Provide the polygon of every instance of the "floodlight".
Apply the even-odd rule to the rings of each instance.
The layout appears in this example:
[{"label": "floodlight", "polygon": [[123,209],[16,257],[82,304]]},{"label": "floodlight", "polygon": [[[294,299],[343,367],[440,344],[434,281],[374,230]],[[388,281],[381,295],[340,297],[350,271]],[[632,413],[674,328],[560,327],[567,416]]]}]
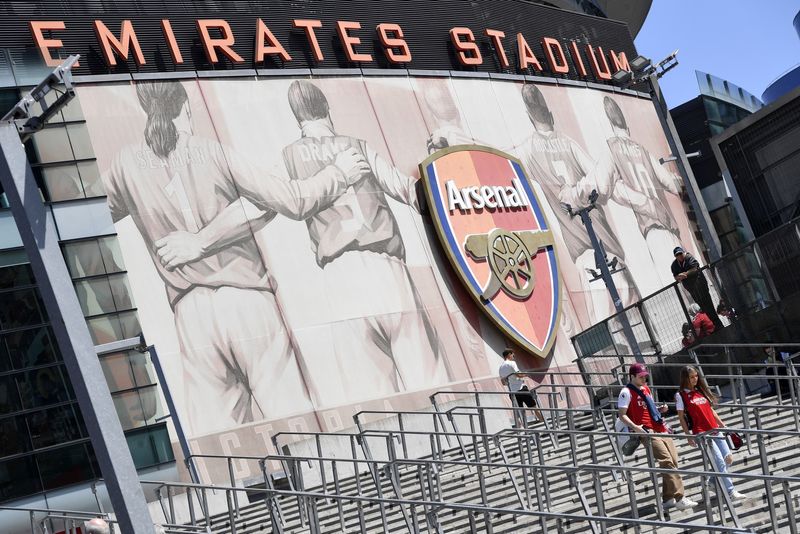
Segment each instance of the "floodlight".
[{"label": "floodlight", "polygon": [[629,62],[632,71],[638,74],[648,68],[652,63],[650,59],[643,56],[639,55]]},{"label": "floodlight", "polygon": [[633,72],[626,70],[620,70],[612,75],[612,82],[616,85],[622,87],[629,85],[633,78]]}]

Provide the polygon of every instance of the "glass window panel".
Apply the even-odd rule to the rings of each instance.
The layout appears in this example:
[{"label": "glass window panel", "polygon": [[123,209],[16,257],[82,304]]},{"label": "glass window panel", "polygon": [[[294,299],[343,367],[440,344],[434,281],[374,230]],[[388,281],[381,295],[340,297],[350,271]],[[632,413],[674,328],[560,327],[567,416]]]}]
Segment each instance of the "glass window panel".
[{"label": "glass window panel", "polygon": [[155,465],[159,462],[153,442],[150,437],[149,432],[145,431],[127,434],[126,439],[136,468],[139,469]]},{"label": "glass window panel", "polygon": [[147,423],[140,397],[138,391],[128,391],[130,392],[117,393],[112,396],[115,407],[123,430],[127,430],[143,426]]},{"label": "glass window panel", "polygon": [[56,346],[51,332],[48,326],[5,334],[4,338],[13,367],[17,369],[43,365],[54,362],[58,359]]},{"label": "glass window panel", "polygon": [[35,412],[26,416],[32,444],[35,449],[43,448],[79,439],[86,433],[77,417],[77,407],[73,405],[68,405]]},{"label": "glass window panel", "polygon": [[140,396],[142,408],[142,415],[144,420],[147,424],[151,424],[155,423],[155,420],[165,415],[161,403],[158,387],[154,385],[137,390]]},{"label": "glass window panel", "polygon": [[87,448],[88,444],[78,444],[41,453],[36,456],[44,489],[47,490],[89,480],[94,478],[91,460]]},{"label": "glass window panel", "polygon": [[71,144],[75,159],[86,159],[93,158],[94,154],[89,136],[87,127],[85,123],[81,123],[77,124],[71,124],[67,125],[67,130]]},{"label": "glass window panel", "polygon": [[136,385],[134,378],[131,372],[131,366],[128,360],[128,353],[115,353],[113,354],[103,355],[100,359],[101,365],[108,385],[111,392],[134,388]]},{"label": "glass window panel", "polygon": [[137,313],[134,311],[119,314],[119,320],[121,325],[123,337],[119,339],[125,339],[138,336],[141,334],[142,330],[139,322]]},{"label": "glass window panel", "polygon": [[168,429],[166,425],[160,426],[149,429],[151,438],[153,441],[157,459],[158,459],[159,463],[174,461],[174,452],[169,437]]},{"label": "glass window panel", "polygon": [[64,245],[64,254],[70,273],[73,278],[80,278],[90,276],[105,274],[104,263],[101,251],[101,248],[96,240],[75,242]]},{"label": "glass window panel", "polygon": [[40,169],[50,200],[56,201],[68,200],[85,197],[77,165],[72,164],[49,167]]},{"label": "glass window panel", "polygon": [[13,376],[2,376],[0,379],[0,414],[6,414],[18,411],[22,409],[22,405],[20,399],[16,383]]},{"label": "glass window panel", "polygon": [[78,97],[74,97],[68,104],[62,108],[62,113],[65,121],[81,121],[85,119],[82,110]]},{"label": "glass window panel", "polygon": [[174,453],[170,442],[167,428],[165,424],[160,425],[132,432],[126,434],[126,438],[128,442],[137,469],[140,469],[162,463],[174,461]]},{"label": "glass window panel", "polygon": [[142,389],[121,393],[117,393],[112,396],[119,418],[124,430],[141,427],[155,422],[156,419],[164,415],[158,394],[158,388],[155,386],[150,386]]},{"label": "glass window panel", "polygon": [[99,317],[87,320],[87,324],[90,330],[94,344],[97,345],[119,340],[124,339],[122,326],[117,315],[108,315],[110,316]]},{"label": "glass window panel", "polygon": [[32,450],[24,417],[18,416],[0,419],[0,458],[26,452]]},{"label": "glass window panel", "polygon": [[5,292],[0,292],[0,328],[7,329],[11,329],[40,324],[45,323],[45,317],[40,299],[38,293],[34,288],[22,290]]},{"label": "glass window panel", "polygon": [[8,371],[12,369],[12,366],[9,352],[5,338],[0,336],[0,372]]},{"label": "glass window panel", "polygon": [[[0,251],[0,267],[9,267],[19,265],[28,264],[27,255],[23,249],[12,250],[7,249]],[[33,280],[33,276],[31,272],[31,280]]]},{"label": "glass window panel", "polygon": [[25,372],[14,375],[19,389],[19,393],[23,403],[23,407],[27,409],[46,406],[63,402],[70,400],[71,396],[67,388],[59,365]]},{"label": "glass window panel", "polygon": [[149,363],[149,359],[146,354],[135,351],[132,351],[128,353],[129,362],[134,379],[135,384],[139,387],[156,384],[155,374],[152,367]]},{"label": "glass window panel", "polygon": [[135,305],[129,284],[127,274],[117,274],[119,275],[109,276],[108,281],[110,285],[113,298],[116,310],[125,310],[134,308]]},{"label": "glass window panel", "polygon": [[91,161],[77,163],[78,168],[85,193],[87,197],[105,196],[105,191],[96,162]]},{"label": "glass window panel", "polygon": [[35,284],[34,276],[31,269],[30,264],[24,263],[25,264],[13,265],[0,268],[0,289],[9,289],[15,287]]},{"label": "glass window panel", "polygon": [[78,298],[85,316],[97,315],[114,312],[116,310],[108,278],[104,277],[95,279],[80,281],[75,283],[76,290]]},{"label": "glass window panel", "polygon": [[110,236],[108,237],[100,238],[98,241],[106,271],[108,274],[125,270],[125,266],[122,255],[117,236]]},{"label": "glass window panel", "polygon": [[37,156],[39,162],[44,163],[70,161],[75,159],[72,151],[66,129],[61,126],[43,129],[33,135],[33,140]]},{"label": "glass window panel", "polygon": [[29,456],[1,462],[0,463],[0,501],[10,500],[16,498],[36,493],[42,491],[37,467],[33,456]]}]

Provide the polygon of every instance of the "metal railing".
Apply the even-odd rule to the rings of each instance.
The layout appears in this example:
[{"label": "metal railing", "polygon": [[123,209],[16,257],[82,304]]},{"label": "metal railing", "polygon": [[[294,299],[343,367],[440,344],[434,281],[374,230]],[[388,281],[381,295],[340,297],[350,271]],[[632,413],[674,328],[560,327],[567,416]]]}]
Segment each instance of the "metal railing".
[{"label": "metal railing", "polygon": [[109,525],[111,534],[116,533],[117,523],[108,514],[101,512],[96,512],[54,509],[31,507],[18,507],[0,506],[0,511],[7,512],[23,513],[28,515],[32,534],[58,532],[63,531],[69,534],[78,533],[78,528],[82,528],[85,522],[95,518],[104,519]]},{"label": "metal railing", "polygon": [[[701,273],[707,280],[714,306],[722,302],[735,309],[740,319],[753,312],[765,309],[773,304],[800,292],[800,278],[795,267],[800,259],[800,218],[785,224],[702,268]],[[643,354],[673,354],[683,349],[681,328],[684,323],[693,324],[687,310],[692,300],[680,282],[675,282],[644,298],[640,301],[611,316],[572,338],[573,345],[580,358],[594,354],[615,355],[632,353],[621,327],[621,315],[625,315],[633,328],[635,339]],[[731,325],[729,320],[721,318],[723,325]],[[668,264],[657,268],[669,269]]]},{"label": "metal railing", "polygon": [[[505,461],[499,464],[491,461],[491,456],[487,453],[485,461],[468,461],[464,462],[452,461],[445,461],[441,456],[442,447],[440,437],[446,433],[439,433],[432,437],[431,432],[383,430],[366,431],[362,437],[366,438],[371,435],[383,435],[387,440],[387,449],[392,450],[396,434],[416,435],[420,434],[431,436],[432,444],[434,441],[439,444],[431,447],[431,460],[420,461],[399,459],[395,458],[383,461],[361,459],[321,458],[316,456],[300,457],[294,456],[266,457],[262,461],[277,458],[281,461],[291,465],[289,471],[295,477],[302,476],[302,470],[299,464],[306,463],[310,466],[321,465],[327,463],[333,466],[343,462],[367,463],[377,467],[374,469],[383,472],[391,465],[403,465],[408,462],[426,462],[437,466],[432,474],[426,473],[423,480],[429,477],[433,480],[438,480],[439,473],[436,469],[442,469],[442,466],[451,465],[465,465],[475,467],[476,471],[502,466],[507,469],[516,468],[522,469],[524,475],[526,467],[532,469],[548,469],[555,466],[547,466],[542,462],[535,464],[529,460],[526,465],[522,462],[509,462],[503,448],[498,444],[498,451]],[[477,450],[477,444],[484,442],[486,438],[501,439],[507,435],[521,433],[527,436],[546,434],[553,431],[542,429],[516,429],[514,430],[505,430],[495,435],[488,435],[480,433],[460,433],[460,437],[468,438],[473,441],[473,447]],[[772,432],[742,429],[741,433],[758,435],[761,459],[767,457],[766,449],[763,443],[764,437],[773,438],[783,436],[797,437],[799,433],[785,432]],[[778,480],[783,484],[786,498],[787,514],[793,517],[794,511],[787,508],[793,506],[788,485],[797,481],[791,478],[783,477],[761,478],[756,476],[760,480],[766,480],[771,484]],[[661,471],[656,470],[642,471],[642,468],[625,467],[621,465],[606,465],[597,467],[601,471],[609,471],[613,473],[619,470],[627,472],[631,471],[648,473],[653,476]],[[557,432],[578,436],[614,436],[618,434],[614,432],[594,431],[582,431],[567,429]],[[718,500],[721,516],[724,512],[723,507],[727,508],[731,517],[735,517],[735,512],[732,508],[730,502],[725,502],[727,498],[723,497]],[[538,481],[533,484],[533,488],[547,487],[547,477],[542,478],[542,473],[538,473]],[[460,409],[486,411],[484,410],[500,409],[498,407],[466,407]],[[441,487],[435,483],[430,490],[430,495],[441,494]],[[702,436],[686,436],[674,434],[669,436],[678,439],[685,439],[692,437],[698,440],[702,440]],[[238,515],[238,508],[235,503],[237,493],[235,491],[230,499],[234,501],[234,506],[230,509]],[[775,522],[777,518],[774,502],[769,511],[771,517]],[[526,483],[525,495],[527,495],[527,502],[530,503],[530,489],[531,485]],[[703,476],[703,473],[681,470],[682,474]],[[376,492],[380,491],[381,483],[379,482],[372,485]],[[399,487],[399,480],[395,479],[392,485],[395,489]],[[335,494],[341,494],[342,488],[334,486]],[[361,495],[364,491],[363,487],[357,487],[357,494]],[[333,499],[338,506],[342,505],[342,499]],[[537,450],[543,449],[541,441],[537,441]],[[748,479],[747,476],[736,475],[732,478]],[[590,450],[595,452],[594,442],[590,442]],[[305,491],[303,487],[294,488],[294,491]],[[592,456],[592,463],[596,465],[596,456]],[[765,494],[769,495],[771,490],[765,487]],[[756,412],[757,426],[761,426],[758,420],[758,412]],[[663,517],[663,510],[659,510],[659,517]],[[406,519],[413,524],[413,520],[410,516]],[[520,488],[515,488],[519,498]],[[761,466],[768,473],[768,466]],[[704,494],[704,500],[708,502],[708,496]],[[480,460],[481,455],[476,455],[476,460]],[[524,454],[520,448],[520,458]],[[598,503],[598,507],[603,507],[603,503]],[[409,527],[410,531],[414,532],[413,527]],[[704,462],[708,463],[708,459],[704,458]],[[479,470],[476,466],[484,466]],[[512,474],[511,479],[517,480]],[[307,512],[312,514],[317,513],[313,511]],[[247,490],[251,491],[265,491],[263,490]],[[573,451],[578,447],[571,447]],[[648,455],[652,459],[652,452]],[[765,477],[772,477],[765,473]],[[342,517],[341,510],[338,517]]]}]

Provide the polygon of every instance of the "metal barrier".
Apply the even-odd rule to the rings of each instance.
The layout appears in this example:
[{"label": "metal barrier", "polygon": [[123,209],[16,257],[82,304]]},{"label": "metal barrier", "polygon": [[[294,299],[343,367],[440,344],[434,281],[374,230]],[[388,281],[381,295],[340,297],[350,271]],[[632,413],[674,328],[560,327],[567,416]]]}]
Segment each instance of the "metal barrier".
[{"label": "metal barrier", "polygon": [[[700,269],[708,283],[714,305],[725,302],[742,316],[760,310],[800,292],[800,279],[795,268],[800,258],[800,217],[762,236]],[[683,323],[693,324],[687,310],[692,300],[679,282],[675,282],[573,337],[573,345],[580,358],[595,354],[613,355],[632,352],[622,331],[620,318],[624,314],[632,326],[636,340],[643,354],[673,353],[681,350],[681,327]],[[722,317],[723,325],[729,325],[730,321]],[[669,269],[668,264],[658,268]]]},{"label": "metal barrier", "polygon": [[[110,531],[113,534],[116,530],[117,523],[105,513],[101,512],[95,512],[53,509],[29,507],[18,507],[0,506],[0,511],[7,511],[25,513],[29,514],[31,529],[31,534],[37,534],[37,525],[39,528],[38,532],[45,533],[63,531],[68,534],[77,533],[77,528],[82,528],[83,524],[93,518],[100,518],[109,523]],[[44,516],[37,519],[37,514],[41,514]]]},{"label": "metal barrier", "polygon": [[[524,477],[526,470],[535,470],[533,488],[547,487],[547,477],[542,473],[557,467],[556,471],[563,472],[565,468],[561,466],[548,466],[541,462],[537,464],[530,462],[509,462],[505,453],[501,454],[505,462],[491,462],[491,458],[487,455],[486,461],[463,462],[443,460],[435,447],[432,447],[432,460],[410,460],[396,459],[383,462],[357,459],[349,460],[338,458],[298,457],[280,457],[281,460],[292,464],[290,470],[295,477],[302,476],[302,470],[299,464],[321,465],[327,462],[334,466],[341,462],[350,462],[371,463],[376,466],[384,465],[377,469],[381,472],[386,472],[387,466],[416,465],[421,462],[432,466],[432,472],[426,472],[421,480],[429,480],[428,484],[432,484],[428,491],[430,495],[440,495],[442,490],[440,485],[438,469],[448,465],[459,465],[473,467],[480,478],[482,470],[494,467],[513,468],[521,469]],[[790,477],[781,477],[729,474],[733,478],[748,480],[755,479],[767,481],[765,487],[766,494],[770,496],[771,484],[777,481],[781,482],[786,498],[787,514],[793,518],[793,511],[789,489],[789,484],[798,481]],[[769,432],[743,429],[738,432],[757,434],[761,458],[766,459],[766,448],[763,444],[764,437],[797,437],[799,433],[785,432]],[[609,471],[613,474],[617,468],[626,472],[648,473],[653,477],[664,470],[639,468],[619,466],[597,466],[595,456],[591,465],[601,471]],[[603,436],[610,435],[615,436],[620,433],[612,432],[563,430],[558,432],[581,436]],[[724,509],[728,510],[734,522],[738,521],[735,510],[725,495],[718,502],[721,517],[724,513]],[[508,429],[501,434],[540,434],[550,432],[543,429]],[[367,431],[366,434],[384,434],[389,444],[395,443],[394,435],[401,431],[382,430],[383,431]],[[487,436],[483,434],[461,433],[462,437],[472,438],[474,447],[485,438],[502,436]],[[682,470],[682,475],[689,476],[706,476],[714,478],[716,475],[703,472]],[[703,436],[688,436],[673,434],[668,437],[680,439],[687,439],[691,437],[702,441]],[[774,498],[769,512],[773,522],[777,520]],[[493,407],[466,407],[467,410],[485,410],[498,409]],[[530,506],[530,485],[526,484],[525,493],[528,504]],[[520,502],[526,502],[520,495],[520,490],[517,485],[515,491]],[[406,434],[431,434],[426,432],[402,431]],[[399,478],[395,478],[392,484],[394,488],[399,488]],[[597,474],[593,474],[593,485],[599,484]],[[708,495],[703,485],[704,501],[709,502]],[[602,499],[596,504],[600,508],[604,507]],[[357,488],[357,494],[362,495],[363,488]],[[341,488],[335,487],[336,494],[341,494]],[[762,469],[768,473],[768,468],[764,462]],[[659,517],[663,519],[663,510],[659,510]],[[381,485],[377,484],[374,489],[378,492]],[[335,500],[338,506],[341,506],[342,500]],[[590,450],[594,451],[594,445],[590,442]],[[704,463],[708,464],[708,458],[704,455]],[[409,516],[407,520],[413,524],[414,520]],[[585,496],[580,497],[582,502],[586,503]],[[635,494],[630,502],[636,502]],[[656,496],[657,506],[661,503]],[[415,532],[413,527],[409,527],[411,532]],[[517,478],[510,474],[513,481]],[[400,499],[407,503],[409,499]],[[239,508],[234,508],[236,515]],[[648,456],[652,459],[652,451]],[[549,499],[545,495],[545,503]],[[520,448],[520,458],[523,452]],[[315,512],[311,510],[312,518]],[[588,469],[583,465],[582,470]],[[340,510],[339,517],[343,516]],[[234,504],[237,499],[233,497]],[[442,443],[438,438],[437,443]],[[480,455],[475,457],[480,460]],[[537,496],[537,500],[542,497]]]},{"label": "metal barrier", "polygon": [[[441,500],[441,486],[437,485],[435,467],[443,465],[474,468],[479,482],[483,479],[483,470],[516,468],[550,474],[559,473],[572,484],[580,485],[578,474],[584,473],[599,473],[591,476],[599,480],[599,474],[606,470],[607,466],[589,464],[577,467],[520,463],[413,460],[397,460],[390,462],[378,462],[365,460],[322,459],[313,457],[267,456],[264,461],[275,460],[293,465],[320,460],[334,462],[368,462],[374,464],[377,470],[388,473],[400,467],[420,481],[421,498],[386,497],[379,492],[377,497],[365,496],[359,489],[356,495],[345,495],[339,492],[329,493],[325,487],[318,490],[268,490],[269,498],[274,499],[281,497],[295,499],[300,503],[300,523],[314,533],[321,532],[319,503],[334,501],[338,509],[343,509],[346,503],[354,506],[361,532],[369,532],[365,504],[377,504],[380,527],[383,532],[389,532],[391,520],[386,511],[396,505],[406,517],[404,521],[409,533],[418,534],[424,525],[428,532],[443,532],[439,518],[444,510],[467,512],[470,528],[475,532],[476,516],[481,516],[487,531],[492,533],[492,517],[499,514],[516,517],[531,517],[543,522],[546,529],[547,519],[557,523],[565,521],[585,523],[595,532],[605,532],[609,525],[628,525],[638,533],[642,527],[669,527],[691,532],[753,532],[748,529],[736,526],[710,525],[673,521],[546,511],[543,499],[539,510],[515,509],[490,505],[486,486],[479,483],[479,493],[484,504],[457,503]],[[159,484],[175,489],[181,489],[190,496],[189,488],[200,492],[223,491],[229,504],[234,500],[230,495],[255,491],[247,488],[143,481],[142,484]],[[740,479],[761,480],[768,484],[778,481],[783,482],[788,478],[753,475],[735,475]],[[236,516],[231,506],[225,524],[233,534],[237,533]],[[723,475],[709,471],[692,471],[682,473],[691,476],[715,478]],[[670,470],[630,467],[625,470],[659,474]],[[636,490],[629,484],[628,493],[636,509]],[[340,529],[345,530],[346,514],[339,514]],[[283,525],[273,523],[273,533],[283,533]],[[794,511],[788,513],[790,521],[794,521]],[[596,495],[603,503],[603,491]],[[798,479],[789,479],[789,483],[800,483]]]}]

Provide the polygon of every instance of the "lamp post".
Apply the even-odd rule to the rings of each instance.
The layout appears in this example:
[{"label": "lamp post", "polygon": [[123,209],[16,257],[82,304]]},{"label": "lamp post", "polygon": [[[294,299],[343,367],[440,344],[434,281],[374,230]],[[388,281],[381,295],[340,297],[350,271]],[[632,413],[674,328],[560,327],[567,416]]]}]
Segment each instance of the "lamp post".
[{"label": "lamp post", "polygon": [[[596,266],[599,270],[599,276],[595,276],[603,279],[610,296],[612,300],[621,324],[623,333],[637,362],[644,363],[644,359],[627,316],[624,312],[624,307],[613,279],[612,272],[603,245],[595,233],[589,213],[596,208],[596,201],[599,193],[593,189],[589,196],[589,205],[574,211],[571,205],[562,203],[560,207],[572,217],[579,216],[588,234],[594,253]],[[616,271],[616,257],[611,263],[611,267]]]},{"label": "lamp post", "polygon": [[638,56],[629,62],[631,70],[619,70],[612,77],[612,82],[623,89],[637,84],[644,83],[648,85],[649,92],[672,153],[675,157],[675,162],[682,177],[692,208],[698,216],[697,223],[712,262],[721,257],[721,247],[709,214],[707,210],[687,157],[674,125],[669,109],[658,84],[658,80],[670,70],[678,65],[677,57],[678,49],[671,54],[654,66],[650,60],[642,56]]},{"label": "lamp post", "polygon": [[[79,57],[71,56],[21,100],[0,122],[0,182],[6,195],[40,292],[54,335],[72,384],[121,531],[127,534],[154,534],[154,528],[138,475],[73,285],[61,252],[54,220],[43,203],[22,143],[74,97],[71,81],[71,68]],[[64,85],[62,94],[49,106],[43,98],[60,85]],[[41,113],[36,115],[34,107],[41,105]]]}]

